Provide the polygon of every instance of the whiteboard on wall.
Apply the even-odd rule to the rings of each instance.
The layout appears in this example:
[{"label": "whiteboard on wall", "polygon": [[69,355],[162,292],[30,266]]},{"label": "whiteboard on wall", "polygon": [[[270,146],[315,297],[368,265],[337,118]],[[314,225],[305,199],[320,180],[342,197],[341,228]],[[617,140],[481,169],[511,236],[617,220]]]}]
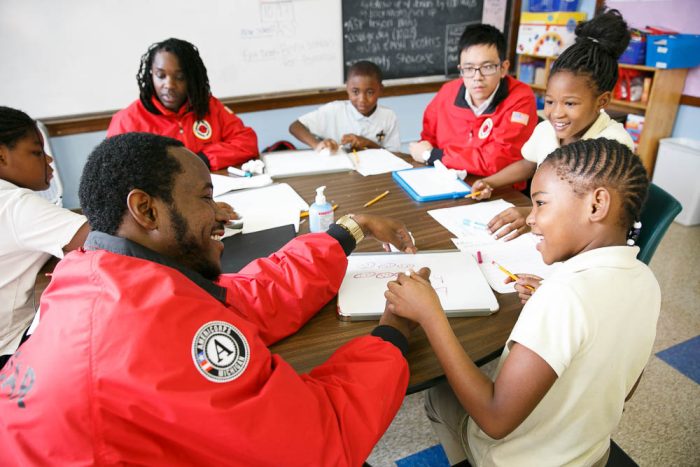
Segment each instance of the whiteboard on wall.
[{"label": "whiteboard on wall", "polygon": [[41,118],[103,112],[123,108],[139,97],[136,79],[140,58],[150,44],[172,37],[188,40],[198,47],[207,70],[213,95],[223,97],[336,87],[343,84],[341,21],[341,4],[338,0],[0,0],[0,104],[22,109],[35,118]]}]

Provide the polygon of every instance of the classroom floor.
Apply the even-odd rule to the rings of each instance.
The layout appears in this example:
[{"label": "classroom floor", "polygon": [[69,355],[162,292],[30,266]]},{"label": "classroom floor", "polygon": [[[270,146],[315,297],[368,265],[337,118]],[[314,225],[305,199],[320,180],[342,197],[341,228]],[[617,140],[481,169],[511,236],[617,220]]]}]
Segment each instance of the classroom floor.
[{"label": "classroom floor", "polygon": [[[673,223],[651,261],[651,266],[660,284],[662,292],[662,304],[653,353],[637,391],[627,404],[618,430],[613,434],[613,439],[639,466],[700,466],[700,275],[695,271],[700,263],[700,226],[688,227]],[[418,466],[448,466],[447,462],[423,410],[423,392],[407,397],[398,415],[369,458],[368,463],[374,467],[397,465],[401,467]],[[493,371],[493,362],[487,366],[486,371]]]}]

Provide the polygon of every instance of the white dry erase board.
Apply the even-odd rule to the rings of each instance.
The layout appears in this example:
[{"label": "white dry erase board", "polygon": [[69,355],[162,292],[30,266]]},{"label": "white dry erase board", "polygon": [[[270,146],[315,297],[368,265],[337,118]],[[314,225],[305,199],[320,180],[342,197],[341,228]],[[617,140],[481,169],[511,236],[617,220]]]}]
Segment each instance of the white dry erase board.
[{"label": "white dry erase board", "polygon": [[345,64],[364,59],[373,60],[383,67],[387,77],[420,82],[435,76],[456,73],[456,45],[464,25],[482,20],[510,34],[511,0],[429,0],[417,2],[406,0],[205,0],[1,0],[0,5],[0,61],[7,72],[3,73],[0,100],[3,105],[22,109],[36,119],[107,112],[123,108],[138,97],[136,78],[140,58],[150,44],[172,37],[188,40],[198,47],[208,72],[213,95],[222,99],[293,91],[334,89],[343,86]]},{"label": "white dry erase board", "polygon": [[353,321],[376,319],[383,313],[385,304],[384,292],[387,288],[387,282],[395,280],[399,273],[404,273],[409,269],[418,270],[423,267],[429,267],[431,271],[431,282],[447,315],[452,317],[488,315],[498,310],[499,306],[496,298],[472,256],[467,253],[459,251],[433,251],[414,254],[392,253],[358,253],[348,256],[348,267],[338,294],[338,315],[340,319]]}]

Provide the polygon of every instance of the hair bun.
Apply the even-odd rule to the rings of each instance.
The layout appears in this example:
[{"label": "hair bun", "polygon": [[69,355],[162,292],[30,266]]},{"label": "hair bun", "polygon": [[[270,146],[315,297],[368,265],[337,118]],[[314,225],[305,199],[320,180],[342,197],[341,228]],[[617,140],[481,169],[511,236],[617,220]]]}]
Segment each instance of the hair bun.
[{"label": "hair bun", "polygon": [[617,60],[622,54],[628,46],[630,39],[630,35],[627,24],[618,10],[612,9],[604,12],[596,16],[589,21],[578,24],[575,31],[577,43],[581,41],[589,41],[590,46],[598,46]]}]

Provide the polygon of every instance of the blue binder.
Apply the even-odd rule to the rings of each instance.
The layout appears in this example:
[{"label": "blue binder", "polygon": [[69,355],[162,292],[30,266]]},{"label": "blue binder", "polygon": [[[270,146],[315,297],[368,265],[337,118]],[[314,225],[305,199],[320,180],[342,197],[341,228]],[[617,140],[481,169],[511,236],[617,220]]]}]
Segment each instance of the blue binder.
[{"label": "blue binder", "polygon": [[422,202],[461,198],[471,193],[471,187],[466,183],[458,178],[450,179],[446,178],[444,174],[434,167],[420,167],[392,172],[392,177],[415,201]]}]

